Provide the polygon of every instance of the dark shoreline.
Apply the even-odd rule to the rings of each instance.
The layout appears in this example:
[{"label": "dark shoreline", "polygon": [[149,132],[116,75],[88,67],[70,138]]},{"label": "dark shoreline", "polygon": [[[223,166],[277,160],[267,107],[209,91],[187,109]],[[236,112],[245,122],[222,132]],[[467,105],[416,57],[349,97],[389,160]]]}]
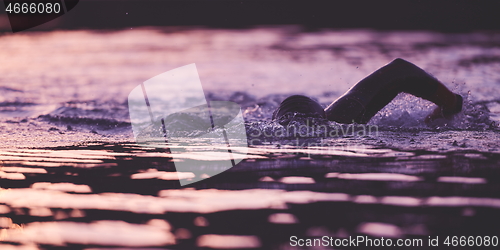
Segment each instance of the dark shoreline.
[{"label": "dark shoreline", "polygon": [[[307,31],[325,28],[345,29],[364,28],[380,30],[432,30],[444,32],[464,32],[476,30],[500,30],[500,19],[497,13],[500,8],[500,1],[456,1],[450,0],[438,1],[382,0],[378,1],[360,0],[347,1],[301,0],[284,1],[278,0],[268,1],[242,0],[238,1],[218,0],[207,1],[199,0],[171,0],[167,1],[149,0],[125,0],[121,1],[106,0],[102,1],[79,1],[78,5],[65,15],[50,22],[29,30],[86,29],[119,29],[146,26],[198,26],[228,28],[245,28],[262,25],[303,25]],[[10,31],[8,23],[1,24],[0,30]],[[0,16],[5,16],[5,12],[1,11]]]}]

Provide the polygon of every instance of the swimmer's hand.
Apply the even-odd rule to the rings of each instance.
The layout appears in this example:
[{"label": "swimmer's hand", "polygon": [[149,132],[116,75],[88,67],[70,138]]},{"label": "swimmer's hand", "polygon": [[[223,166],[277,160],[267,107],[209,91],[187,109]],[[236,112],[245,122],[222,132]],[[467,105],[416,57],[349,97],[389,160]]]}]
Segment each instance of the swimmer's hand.
[{"label": "swimmer's hand", "polygon": [[425,118],[424,123],[429,124],[434,121],[438,119],[442,119],[451,120],[453,117],[455,115],[462,111],[463,101],[463,99],[460,95],[456,94],[455,104],[450,108],[446,110],[445,110],[441,107],[436,107],[433,112],[432,112]]},{"label": "swimmer's hand", "polygon": [[452,115],[448,115],[446,116],[444,115],[441,107],[436,107],[424,120],[424,122],[428,125],[434,121],[438,119],[445,119],[449,120],[454,116]]}]

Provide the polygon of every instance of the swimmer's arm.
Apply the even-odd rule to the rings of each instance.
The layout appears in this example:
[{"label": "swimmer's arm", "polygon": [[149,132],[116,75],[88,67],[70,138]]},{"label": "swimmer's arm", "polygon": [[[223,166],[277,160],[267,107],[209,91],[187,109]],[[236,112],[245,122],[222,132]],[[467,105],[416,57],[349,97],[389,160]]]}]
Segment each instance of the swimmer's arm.
[{"label": "swimmer's arm", "polygon": [[[354,86],[343,96],[338,99],[325,110],[328,117],[336,118],[337,114],[343,112],[336,107],[341,107],[340,103],[344,102],[346,98],[356,99],[361,102],[365,102],[361,104],[366,108],[360,119],[357,114],[352,114],[360,121],[368,121],[381,109],[391,101],[399,92],[405,92],[430,101],[438,105],[443,114],[453,114],[458,113],[461,109],[461,101],[457,110],[458,103],[457,96],[452,92],[442,83],[434,77],[419,67],[403,59],[397,58],[391,62],[363,79]],[[433,117],[439,117],[439,113],[437,110]]]}]

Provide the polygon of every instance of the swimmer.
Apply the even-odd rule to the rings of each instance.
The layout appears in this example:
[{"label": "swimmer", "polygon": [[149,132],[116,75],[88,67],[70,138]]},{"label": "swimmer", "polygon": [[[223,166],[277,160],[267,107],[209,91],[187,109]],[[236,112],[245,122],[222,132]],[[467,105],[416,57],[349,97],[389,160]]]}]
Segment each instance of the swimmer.
[{"label": "swimmer", "polygon": [[273,114],[273,120],[277,119],[290,112],[295,113],[302,113],[312,117],[321,117],[333,121],[346,124],[354,122],[362,124],[368,123],[371,118],[380,110],[394,99],[399,93],[404,92],[430,101],[439,106],[430,114],[426,117],[425,122],[427,123],[440,118],[450,118],[462,110],[463,98],[459,95],[452,92],[438,80],[434,77],[415,65],[402,59],[398,58],[381,68],[377,70],[353,86],[344,94],[324,109],[319,104],[308,97],[300,95],[290,96],[284,100]]}]

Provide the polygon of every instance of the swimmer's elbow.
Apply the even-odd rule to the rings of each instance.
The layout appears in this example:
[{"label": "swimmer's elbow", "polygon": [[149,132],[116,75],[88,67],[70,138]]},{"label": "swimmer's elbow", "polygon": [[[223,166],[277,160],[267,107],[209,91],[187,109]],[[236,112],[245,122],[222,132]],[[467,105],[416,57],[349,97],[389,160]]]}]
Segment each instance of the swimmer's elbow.
[{"label": "swimmer's elbow", "polygon": [[408,70],[412,72],[418,72],[418,74],[422,74],[421,71],[422,71],[419,67],[412,63],[406,60],[400,58],[396,58],[388,64],[389,66],[393,68],[404,69]]},{"label": "swimmer's elbow", "polygon": [[394,59],[394,60],[390,62],[390,64],[401,65],[406,65],[410,64],[412,65],[411,63],[401,58],[398,58]]}]

